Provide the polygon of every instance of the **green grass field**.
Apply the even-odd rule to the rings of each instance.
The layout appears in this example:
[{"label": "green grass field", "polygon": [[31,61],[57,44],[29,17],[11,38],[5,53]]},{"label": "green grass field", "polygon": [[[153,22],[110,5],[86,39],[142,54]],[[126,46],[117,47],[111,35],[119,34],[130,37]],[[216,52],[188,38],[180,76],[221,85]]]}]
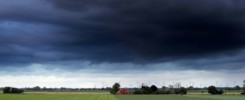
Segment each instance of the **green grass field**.
[{"label": "green grass field", "polygon": [[184,96],[176,95],[132,95],[130,96],[115,96],[120,100],[245,100],[245,96],[231,95],[220,96],[206,95],[188,95]]},{"label": "green grass field", "polygon": [[107,94],[40,94],[37,93],[33,94],[0,94],[0,100],[117,100],[117,98],[115,96]]},{"label": "green grass field", "polygon": [[65,93],[54,92],[50,93],[34,93],[16,94],[0,94],[0,100],[245,100],[245,96],[239,95],[187,95],[183,96],[177,95],[112,95],[105,93],[106,94],[98,93],[100,94],[92,93],[93,94],[87,93]]}]

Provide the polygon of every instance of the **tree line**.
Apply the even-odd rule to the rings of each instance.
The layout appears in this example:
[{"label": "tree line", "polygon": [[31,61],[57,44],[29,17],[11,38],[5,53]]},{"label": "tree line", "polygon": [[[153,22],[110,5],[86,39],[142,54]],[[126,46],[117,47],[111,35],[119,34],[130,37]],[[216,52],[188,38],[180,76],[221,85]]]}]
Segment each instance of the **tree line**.
[{"label": "tree line", "polygon": [[[101,91],[99,90],[106,91],[110,91],[111,94],[116,94],[120,89],[120,85],[119,83],[115,83],[112,87],[100,88],[67,88],[63,87],[59,88],[48,88],[44,87],[42,88],[38,86],[30,88],[22,88],[22,89],[11,87],[5,87],[0,90],[3,90],[3,93],[22,93],[25,91]],[[172,85],[171,85],[168,87],[163,86],[162,88],[159,88],[155,85],[147,86],[142,84],[141,88],[135,88],[132,90],[125,93],[134,94],[179,94],[183,95],[187,94],[187,90],[190,89],[191,89],[191,87],[187,88],[187,89],[183,87],[182,88],[180,84]],[[215,95],[220,95],[224,93],[225,92],[221,89],[218,89],[214,86],[209,86],[209,87],[204,89],[208,90],[208,93]],[[242,90],[241,94],[244,95],[245,95],[245,87],[239,89]],[[236,87],[237,89],[239,88],[237,87]]]},{"label": "tree line", "polygon": [[[150,87],[146,85],[142,85],[140,89],[137,89],[133,91],[129,91],[129,94],[180,94],[182,95],[187,94],[187,89],[183,87],[182,87],[179,85],[176,86],[178,87],[171,86],[168,88],[162,89],[164,88],[159,89],[156,85],[151,85]],[[120,84],[119,83],[115,83],[112,87],[112,89],[110,91],[111,94],[116,94],[118,90],[119,92],[120,88]]]},{"label": "tree line", "polygon": [[23,93],[24,91],[25,90],[21,89],[10,87],[6,87],[3,89],[3,93],[6,93],[4,94],[9,93]]},{"label": "tree line", "polygon": [[[142,85],[140,89],[135,89],[132,91],[127,92],[125,93],[134,94],[179,94],[183,95],[187,94],[187,89],[183,87],[180,86],[180,84],[176,84],[176,86],[171,85],[168,87],[163,86],[160,90],[157,86],[153,85],[150,86],[150,87],[146,85]],[[218,89],[214,86],[208,86],[210,87],[206,88],[209,94],[216,95],[221,95],[225,92],[221,89]],[[115,83],[112,87],[112,89],[110,91],[111,94],[117,94],[117,93],[120,89],[120,85],[119,83]],[[242,90],[241,94],[244,95],[245,95],[245,87],[243,87]]]}]

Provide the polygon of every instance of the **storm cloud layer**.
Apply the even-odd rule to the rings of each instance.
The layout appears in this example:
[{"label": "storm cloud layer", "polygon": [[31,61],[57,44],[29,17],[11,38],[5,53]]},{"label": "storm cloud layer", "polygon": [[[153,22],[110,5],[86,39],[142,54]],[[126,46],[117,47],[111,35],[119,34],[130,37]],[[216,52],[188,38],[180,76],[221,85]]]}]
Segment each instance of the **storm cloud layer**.
[{"label": "storm cloud layer", "polygon": [[[41,63],[60,61],[72,61],[76,60],[89,61],[96,63],[124,63],[147,64],[178,61],[179,64],[192,65],[190,68],[199,69],[192,66],[211,63],[217,63],[210,61],[216,57],[229,57],[224,60],[218,62],[220,66],[225,61],[233,65],[238,63],[237,68],[243,68],[243,52],[245,44],[245,1],[241,0],[149,0],[82,0],[25,0],[21,1],[15,0],[0,0],[0,65],[22,64]],[[192,59],[200,59],[195,62],[187,61]],[[202,65],[201,68],[210,68],[214,66],[209,67]],[[229,59],[230,56],[236,59]]]}]

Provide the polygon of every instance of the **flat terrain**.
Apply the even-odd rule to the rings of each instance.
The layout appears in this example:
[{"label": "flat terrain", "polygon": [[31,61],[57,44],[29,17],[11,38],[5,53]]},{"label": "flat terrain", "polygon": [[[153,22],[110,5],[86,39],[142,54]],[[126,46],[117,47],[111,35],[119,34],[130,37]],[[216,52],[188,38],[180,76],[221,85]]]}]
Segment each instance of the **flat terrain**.
[{"label": "flat terrain", "polygon": [[33,94],[0,94],[0,100],[117,100],[117,98],[115,96],[107,94],[40,94],[37,93]]},{"label": "flat terrain", "polygon": [[174,95],[133,95],[129,96],[118,96],[116,97],[120,100],[245,100],[245,96],[232,95],[222,96],[205,95],[188,95],[184,96]]},{"label": "flat terrain", "polygon": [[187,95],[183,96],[177,95],[111,95],[106,93],[104,94],[100,93],[98,94],[94,93],[90,94],[82,93],[69,93],[63,92],[65,93],[54,92],[50,92],[52,93],[34,93],[16,94],[0,94],[0,100],[245,100],[245,96],[237,95],[196,95]]}]

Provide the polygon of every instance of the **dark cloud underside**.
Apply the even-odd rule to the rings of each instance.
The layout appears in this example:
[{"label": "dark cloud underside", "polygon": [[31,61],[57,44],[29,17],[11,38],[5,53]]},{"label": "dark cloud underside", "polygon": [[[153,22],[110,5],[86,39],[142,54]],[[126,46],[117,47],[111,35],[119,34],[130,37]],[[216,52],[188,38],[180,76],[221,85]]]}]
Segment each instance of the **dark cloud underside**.
[{"label": "dark cloud underside", "polygon": [[[88,60],[94,62],[111,62],[120,63],[124,62],[141,63],[149,63],[187,59],[208,57],[217,54],[221,54],[225,55],[228,52],[243,50],[245,43],[245,18],[245,2],[241,0],[151,0],[123,0],[121,1],[115,0],[54,0],[42,1],[34,0],[36,2],[41,2],[39,7],[31,6],[34,9],[6,9],[6,11],[0,11],[1,28],[0,41],[0,63],[28,63],[54,61],[79,60]],[[6,25],[6,21],[13,22]],[[31,27],[37,30],[35,30],[25,28]],[[14,13],[21,11],[23,13]],[[14,31],[9,31],[8,28],[12,30]]]}]

